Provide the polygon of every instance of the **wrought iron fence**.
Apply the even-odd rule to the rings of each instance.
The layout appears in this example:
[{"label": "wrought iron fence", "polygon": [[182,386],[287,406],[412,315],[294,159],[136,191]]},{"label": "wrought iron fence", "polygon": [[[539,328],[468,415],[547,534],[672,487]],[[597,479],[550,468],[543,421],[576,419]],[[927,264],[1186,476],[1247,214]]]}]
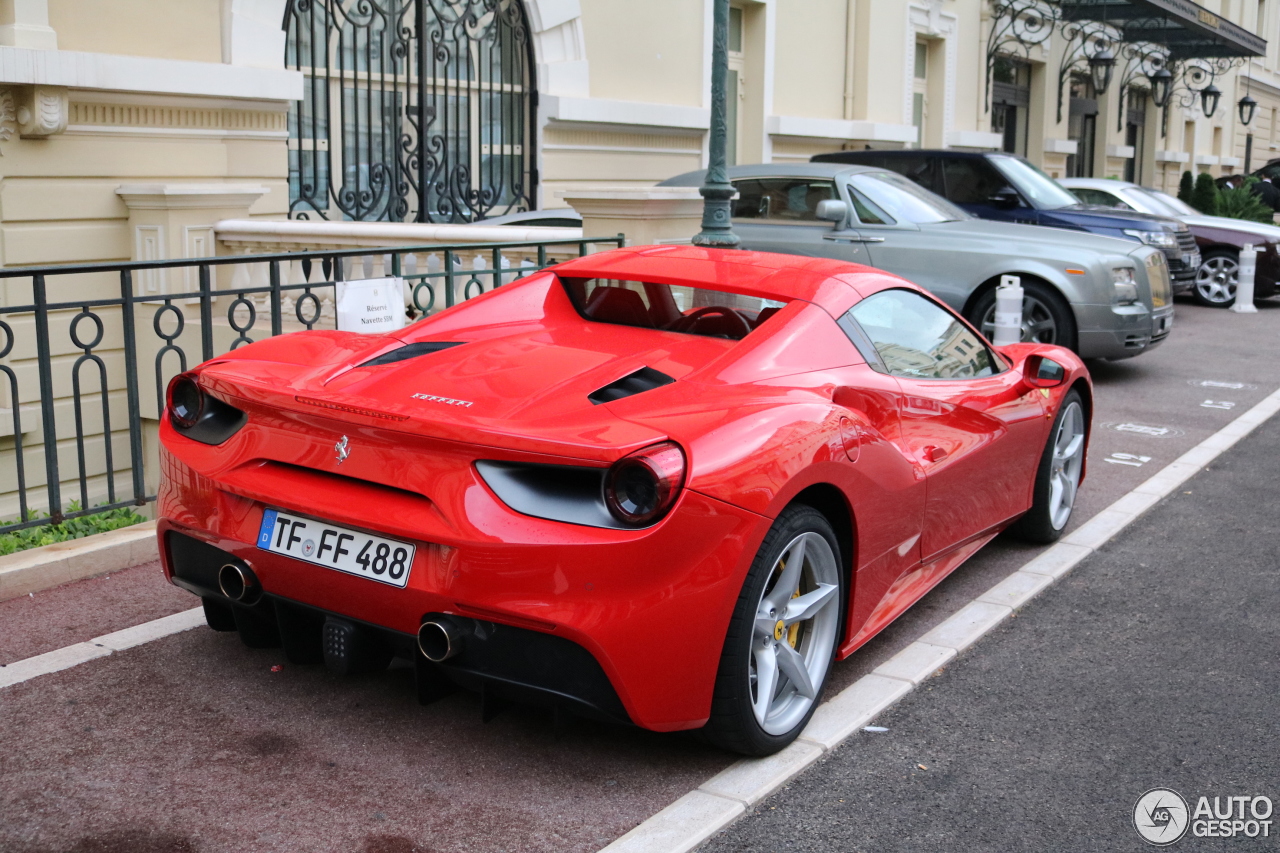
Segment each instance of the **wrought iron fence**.
[{"label": "wrought iron fence", "polygon": [[[411,317],[433,313],[546,267],[554,255],[587,254],[589,245],[624,245],[623,235],[600,239],[385,248],[218,257],[181,260],[0,269],[0,287],[9,304],[0,305],[0,403],[8,403],[8,418],[0,407],[0,497],[11,507],[0,513],[0,534],[127,506],[142,506],[155,499],[145,439],[148,420],[157,420],[163,410],[166,380],[194,364],[262,337],[329,325],[338,282],[351,280],[357,258],[367,279],[377,272],[406,279],[409,296],[406,309]],[[157,276],[185,276],[195,288],[151,296],[139,280]],[[264,283],[219,287],[218,277],[235,281],[250,266],[265,270]],[[74,476],[68,476],[74,508],[63,489],[63,457],[75,454]],[[5,427],[12,429],[12,447],[5,447]],[[43,459],[43,490],[38,483],[40,455]],[[62,287],[76,293],[57,294]]]},{"label": "wrought iron fence", "polygon": [[537,173],[533,163],[536,93],[529,29],[521,0],[290,0],[285,10],[286,66],[304,72],[304,97],[290,108],[290,215],[299,218],[406,221],[456,223],[530,209],[536,196]]}]

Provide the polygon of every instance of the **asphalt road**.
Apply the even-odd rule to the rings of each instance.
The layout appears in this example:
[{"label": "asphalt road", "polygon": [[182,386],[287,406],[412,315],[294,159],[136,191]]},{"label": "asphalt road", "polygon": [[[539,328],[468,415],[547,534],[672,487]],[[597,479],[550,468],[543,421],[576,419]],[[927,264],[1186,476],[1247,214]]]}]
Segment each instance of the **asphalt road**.
[{"label": "asphalt road", "polygon": [[[1280,690],[1280,567],[1277,560],[1276,482],[1280,482],[1280,422],[1274,417],[999,629],[873,723],[889,731],[858,734],[701,849],[706,853],[776,853],[780,851],[1132,851],[1149,849],[1132,824],[1135,802],[1146,790],[1165,786],[1185,796],[1194,816],[1199,797],[1262,796],[1280,802],[1280,748],[1277,707]],[[1255,823],[1256,838],[1181,838],[1172,850],[1280,850],[1280,815],[1275,815],[1266,839]]]},{"label": "asphalt road", "polygon": [[[545,713],[517,706],[484,726],[476,697],[460,693],[426,709],[415,706],[407,670],[341,680],[318,667],[289,667],[279,651],[245,649],[235,637],[198,629],[0,691],[0,851],[19,853],[213,853],[248,850],[395,853],[462,851],[567,851],[591,853],[727,766],[733,759],[694,740],[578,721],[558,740]],[[1126,362],[1090,364],[1097,386],[1097,423],[1155,428],[1137,431],[1098,427],[1092,440],[1089,475],[1073,523],[1075,527],[1280,386],[1280,305],[1262,304],[1259,315],[1246,316],[1181,304],[1172,339],[1154,352]],[[154,565],[0,604],[0,665],[194,606],[197,600],[163,584]],[[998,539],[833,673],[833,690],[854,681],[1038,553],[1038,549]],[[1089,849],[1045,838],[1038,849]],[[897,818],[899,830],[921,813],[914,804]],[[1094,721],[1099,728],[1119,725],[1109,714]],[[1117,452],[1136,465],[1104,462]]]}]

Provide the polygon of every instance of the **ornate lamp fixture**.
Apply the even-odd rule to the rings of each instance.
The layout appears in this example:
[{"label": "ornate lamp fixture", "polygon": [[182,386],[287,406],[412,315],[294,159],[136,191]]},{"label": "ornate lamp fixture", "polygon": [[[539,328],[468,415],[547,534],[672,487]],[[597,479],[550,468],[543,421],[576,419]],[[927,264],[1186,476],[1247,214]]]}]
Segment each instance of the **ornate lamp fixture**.
[{"label": "ornate lamp fixture", "polygon": [[1167,68],[1163,66],[1149,76],[1152,98],[1157,108],[1163,108],[1168,103],[1172,88],[1173,75]]},{"label": "ornate lamp fixture", "polygon": [[1111,82],[1116,62],[1114,54],[1104,46],[1101,50],[1089,57],[1088,62],[1094,90],[1099,98],[1105,94]]},{"label": "ornate lamp fixture", "polygon": [[1242,125],[1247,126],[1250,124],[1255,113],[1258,103],[1248,93],[1237,103],[1238,112]]},{"label": "ornate lamp fixture", "polygon": [[1212,118],[1215,112],[1222,94],[1222,92],[1212,83],[1200,90],[1200,96],[1204,115],[1208,118]]}]

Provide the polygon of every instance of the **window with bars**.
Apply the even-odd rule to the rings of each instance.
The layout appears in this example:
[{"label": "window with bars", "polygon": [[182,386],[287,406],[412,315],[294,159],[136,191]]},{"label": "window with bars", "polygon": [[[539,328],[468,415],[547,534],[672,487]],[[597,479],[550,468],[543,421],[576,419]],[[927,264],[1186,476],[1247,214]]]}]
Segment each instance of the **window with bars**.
[{"label": "window with bars", "polygon": [[304,97],[291,107],[289,151],[290,215],[295,218],[435,222],[466,222],[533,208],[537,176],[533,165],[536,95],[527,22],[521,0],[290,0],[286,9],[286,66],[305,74]]}]

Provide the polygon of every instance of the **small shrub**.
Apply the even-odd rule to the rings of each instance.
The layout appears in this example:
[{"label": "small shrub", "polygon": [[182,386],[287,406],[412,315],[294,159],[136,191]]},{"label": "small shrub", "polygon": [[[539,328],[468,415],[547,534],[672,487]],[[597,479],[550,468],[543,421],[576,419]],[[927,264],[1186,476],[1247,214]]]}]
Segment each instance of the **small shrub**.
[{"label": "small shrub", "polygon": [[1181,178],[1177,195],[1177,198],[1187,204],[1192,205],[1193,200],[1194,177],[1191,171],[1184,171]]},{"label": "small shrub", "polygon": [[[100,512],[64,521],[58,524],[48,524],[24,529],[0,535],[0,555],[5,555],[32,548],[85,537],[94,534],[118,529],[140,523],[147,520],[130,508],[124,507]],[[73,501],[68,508],[68,512],[80,511],[79,503]],[[48,513],[40,513],[37,517],[48,518]],[[17,519],[3,523],[15,523]]]},{"label": "small shrub", "polygon": [[1273,210],[1255,194],[1252,188],[1259,181],[1256,177],[1248,176],[1240,187],[1221,191],[1218,196],[1218,215],[1242,220],[1269,224],[1273,222]]},{"label": "small shrub", "polygon": [[1219,193],[1213,176],[1206,172],[1202,172],[1196,178],[1190,204],[1204,215],[1218,215],[1218,197]]}]

